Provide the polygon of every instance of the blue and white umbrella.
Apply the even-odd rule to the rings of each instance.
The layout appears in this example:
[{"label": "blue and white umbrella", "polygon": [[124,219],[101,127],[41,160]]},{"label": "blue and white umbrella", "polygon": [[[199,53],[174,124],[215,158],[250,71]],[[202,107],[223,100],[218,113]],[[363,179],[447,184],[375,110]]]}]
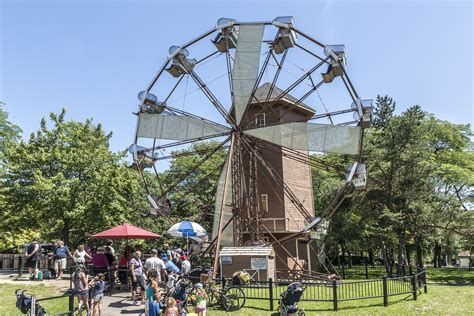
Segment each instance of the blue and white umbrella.
[{"label": "blue and white umbrella", "polygon": [[183,221],[181,222],[173,225],[167,232],[169,234],[175,237],[202,237],[207,235],[207,233],[204,228],[200,225],[194,222],[187,221]]}]

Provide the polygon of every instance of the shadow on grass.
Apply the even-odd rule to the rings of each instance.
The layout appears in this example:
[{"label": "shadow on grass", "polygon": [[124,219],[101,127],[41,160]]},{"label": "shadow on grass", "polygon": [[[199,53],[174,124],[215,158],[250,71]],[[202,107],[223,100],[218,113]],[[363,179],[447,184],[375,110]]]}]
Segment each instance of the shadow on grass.
[{"label": "shadow on grass", "polygon": [[[377,302],[369,302],[373,299],[369,299],[365,301],[364,300],[344,301],[338,302],[338,311],[348,311],[358,309],[363,313],[365,308],[375,307],[379,307],[383,306],[383,301]],[[326,302],[310,302],[305,301],[297,304],[307,312],[330,312],[334,311],[332,303]],[[403,297],[392,297],[389,301],[389,306],[398,304],[404,302],[413,301],[412,295],[408,295]],[[268,311],[268,309],[259,308],[255,308],[250,306],[246,306],[246,310],[264,310]],[[318,304],[328,306],[326,307],[318,308],[313,306]],[[280,315],[280,313],[273,311],[271,315],[274,316]],[[276,304],[274,308],[278,309],[278,304]],[[361,301],[367,304],[361,305]],[[356,305],[346,305],[351,303]],[[308,303],[312,304],[308,307]]]},{"label": "shadow on grass", "polygon": [[474,285],[474,271],[468,271],[467,269],[447,268],[429,268],[427,271],[427,278],[429,283],[433,283],[447,285]]}]

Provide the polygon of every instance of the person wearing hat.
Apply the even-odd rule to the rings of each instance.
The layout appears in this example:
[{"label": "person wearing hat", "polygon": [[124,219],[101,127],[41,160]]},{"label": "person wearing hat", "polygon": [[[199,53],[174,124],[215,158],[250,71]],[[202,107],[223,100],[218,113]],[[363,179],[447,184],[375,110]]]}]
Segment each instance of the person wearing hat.
[{"label": "person wearing hat", "polygon": [[151,252],[151,257],[147,258],[144,265],[145,272],[147,273],[154,270],[158,273],[158,277],[157,281],[160,282],[165,279],[165,277],[167,274],[166,270],[166,266],[164,262],[161,258],[158,258],[158,253],[157,249],[152,249]]},{"label": "person wearing hat", "polygon": [[196,313],[199,315],[204,316],[206,315],[207,305],[207,294],[204,288],[202,283],[197,283],[195,286],[196,290],[197,288],[196,295],[196,305],[194,311]]},{"label": "person wearing hat", "polygon": [[141,251],[135,251],[134,257],[130,261],[130,269],[132,281],[132,300],[135,306],[137,305],[136,298],[136,290],[140,287],[141,300],[141,304],[144,305],[145,291],[145,280],[143,272],[143,264],[141,260]]},{"label": "person wearing hat", "polygon": [[186,255],[183,255],[181,258],[181,273],[185,275],[187,275],[191,270],[191,264]]}]

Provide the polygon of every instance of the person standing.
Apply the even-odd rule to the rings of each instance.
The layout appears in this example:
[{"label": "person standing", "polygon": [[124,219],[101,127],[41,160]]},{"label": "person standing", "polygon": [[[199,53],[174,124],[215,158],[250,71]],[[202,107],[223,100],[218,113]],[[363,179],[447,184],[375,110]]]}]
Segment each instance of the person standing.
[{"label": "person standing", "polygon": [[104,253],[104,248],[100,246],[97,250],[97,252],[93,255],[91,260],[92,264],[93,271],[95,275],[99,273],[104,273],[105,275],[108,271],[109,265],[107,258]]},{"label": "person standing", "polygon": [[134,305],[137,305],[136,298],[136,290],[140,287],[141,300],[141,304],[144,305],[145,291],[145,280],[143,274],[143,264],[141,260],[141,251],[136,251],[133,258],[130,261],[130,269],[132,281],[132,300]]},{"label": "person standing", "polygon": [[73,258],[67,246],[65,246],[63,241],[59,240],[57,240],[55,249],[54,250],[54,268],[56,273],[57,279],[57,280],[61,280],[62,278],[63,272],[65,268],[66,270],[67,264],[67,258],[68,256],[72,258]]},{"label": "person standing", "polygon": [[95,282],[91,305],[92,311],[93,316],[96,316],[96,311],[98,311],[98,316],[103,316],[102,303],[102,302],[104,295],[105,284],[104,279],[104,274],[100,273],[94,278]]},{"label": "person standing", "polygon": [[107,258],[108,262],[109,262],[109,266],[112,266],[115,260],[116,260],[115,255],[115,251],[113,247],[112,248],[113,242],[112,240],[107,240],[106,245],[104,248],[104,253]]},{"label": "person standing", "polygon": [[85,307],[86,311],[86,315],[89,316],[90,311],[88,301],[88,285],[87,276],[85,270],[83,266],[78,266],[75,271],[72,277],[73,281],[74,289],[77,296],[78,302],[78,309],[79,315],[82,315],[82,308]]},{"label": "person standing", "polygon": [[41,254],[40,247],[39,243],[35,240],[34,240],[26,246],[25,250],[26,262],[26,266],[28,267],[29,271],[30,278],[31,280],[38,279],[39,266],[39,262],[41,259]]},{"label": "person standing", "polygon": [[166,309],[164,313],[164,316],[179,316],[179,310],[176,305],[178,305],[177,304],[176,300],[172,297],[169,297],[166,304]]},{"label": "person standing", "polygon": [[158,283],[158,274],[156,270],[148,271],[147,276],[148,280],[147,281],[146,296],[148,300],[148,316],[159,316],[160,312],[160,304],[158,303],[161,299],[161,294],[159,290]]},{"label": "person standing", "polygon": [[164,262],[162,259],[158,258],[158,252],[156,249],[152,249],[151,252],[151,257],[147,258],[144,265],[145,271],[147,273],[154,270],[157,272],[158,276],[158,282],[164,281],[167,273],[166,271],[166,267]]},{"label": "person standing", "polygon": [[186,255],[183,255],[181,258],[181,272],[183,275],[187,275],[191,270],[191,264]]},{"label": "person standing", "polygon": [[196,314],[201,315],[199,316],[204,316],[206,315],[207,305],[207,299],[208,297],[206,292],[203,286],[203,284],[199,283],[198,282],[195,286],[197,290],[196,295],[196,305],[194,310]]},{"label": "person standing", "polygon": [[77,265],[84,264],[85,264],[86,260],[86,258],[90,260],[93,258],[85,251],[85,248],[83,244],[80,244],[74,252],[73,255],[74,261]]}]

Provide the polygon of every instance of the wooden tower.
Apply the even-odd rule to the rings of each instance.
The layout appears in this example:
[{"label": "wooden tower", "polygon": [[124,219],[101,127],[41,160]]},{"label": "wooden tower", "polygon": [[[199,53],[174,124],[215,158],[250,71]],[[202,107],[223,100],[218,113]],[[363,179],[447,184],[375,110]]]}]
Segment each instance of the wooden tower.
[{"label": "wooden tower", "polygon": [[[243,225],[241,232],[234,224],[234,236],[241,234],[243,245],[250,245],[259,239],[253,235],[258,234],[268,242],[272,242],[274,238],[270,238],[270,234],[279,239],[301,231],[306,226],[308,217],[314,217],[312,182],[310,165],[307,161],[309,152],[300,151],[302,157],[301,161],[296,161],[285,156],[288,150],[274,144],[254,138],[255,145],[263,161],[254,161],[250,154],[242,150],[242,159],[244,174],[245,187],[250,189],[247,195],[248,199],[257,199],[256,212],[240,212],[250,225]],[[306,122],[316,113],[312,108],[301,102],[297,104],[297,99],[288,94],[279,100],[274,100],[284,92],[276,86],[272,89],[270,83],[265,83],[256,90],[255,96],[244,113],[241,126],[247,129],[261,128],[277,124],[296,122]],[[277,269],[282,270],[304,269],[309,270],[314,269],[317,259],[315,250],[305,239],[293,239],[282,243],[283,247],[278,244],[274,245],[277,258],[276,263]],[[256,185],[252,185],[252,172],[256,177]],[[298,209],[297,205],[300,201],[303,207]],[[307,213],[301,212],[303,208]]]}]

